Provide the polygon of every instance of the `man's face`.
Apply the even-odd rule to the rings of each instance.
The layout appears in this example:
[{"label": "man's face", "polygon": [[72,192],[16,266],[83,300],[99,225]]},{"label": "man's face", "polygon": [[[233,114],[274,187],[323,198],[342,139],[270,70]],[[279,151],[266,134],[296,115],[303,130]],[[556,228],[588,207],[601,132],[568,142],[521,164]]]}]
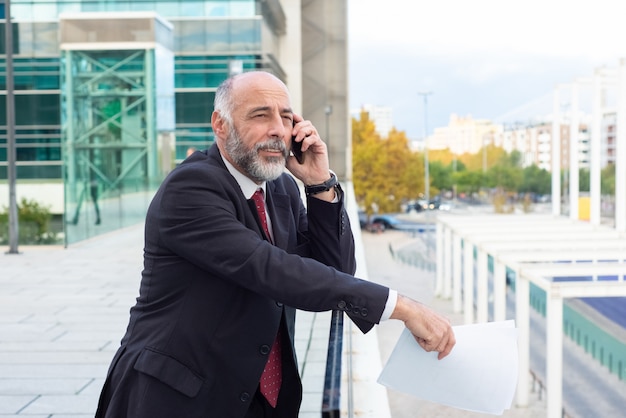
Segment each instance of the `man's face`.
[{"label": "man's face", "polygon": [[283,83],[272,77],[261,74],[256,76],[238,80],[233,92],[234,98],[234,108],[231,115],[232,123],[227,126],[223,146],[227,159],[241,171],[253,180],[258,183],[275,179],[283,173],[289,153],[291,134],[293,126],[293,112],[291,108],[289,95]]},{"label": "man's face", "polygon": [[225,144],[225,148],[232,161],[233,164],[242,170],[253,180],[258,183],[274,180],[280,176],[284,170],[285,164],[289,152],[281,138],[270,138],[264,141],[254,143],[249,146],[246,144],[235,127],[230,130]]}]

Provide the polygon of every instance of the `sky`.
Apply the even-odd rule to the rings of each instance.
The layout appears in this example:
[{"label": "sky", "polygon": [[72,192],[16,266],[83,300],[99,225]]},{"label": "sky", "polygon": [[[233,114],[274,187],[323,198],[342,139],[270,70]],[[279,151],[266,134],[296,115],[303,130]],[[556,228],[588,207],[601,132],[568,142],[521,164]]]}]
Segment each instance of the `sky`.
[{"label": "sky", "polygon": [[[350,109],[357,109],[367,104],[392,108],[394,126],[412,139],[422,139],[425,133],[432,134],[434,128],[448,125],[451,114],[489,120],[500,123],[523,122],[552,113],[554,86],[571,83],[576,79],[592,77],[595,68],[617,69],[621,58],[626,58],[626,25],[620,0],[348,0],[349,72]],[[562,95],[562,106],[566,106],[569,100],[566,89]],[[585,107],[585,87],[581,87],[581,107]],[[422,93],[428,93],[426,106]]]}]

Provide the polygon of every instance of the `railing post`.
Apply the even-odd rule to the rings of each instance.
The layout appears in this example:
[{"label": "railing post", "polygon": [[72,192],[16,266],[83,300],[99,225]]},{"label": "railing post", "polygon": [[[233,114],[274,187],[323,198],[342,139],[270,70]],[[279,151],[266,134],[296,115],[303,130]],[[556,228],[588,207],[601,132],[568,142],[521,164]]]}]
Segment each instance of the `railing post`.
[{"label": "railing post", "polygon": [[341,379],[342,365],[343,326],[343,311],[335,310],[332,313],[325,374],[322,404],[322,418],[339,418],[341,413],[340,408]]}]

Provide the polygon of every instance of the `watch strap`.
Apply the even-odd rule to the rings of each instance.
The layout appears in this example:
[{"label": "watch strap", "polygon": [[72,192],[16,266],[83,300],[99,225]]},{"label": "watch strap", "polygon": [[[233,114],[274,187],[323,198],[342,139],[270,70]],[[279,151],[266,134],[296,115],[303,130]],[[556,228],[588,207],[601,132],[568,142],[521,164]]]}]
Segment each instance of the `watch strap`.
[{"label": "watch strap", "polygon": [[317,194],[328,191],[337,186],[338,185],[338,181],[335,173],[331,172],[331,176],[329,180],[325,181],[324,183],[313,185],[305,185],[305,194],[308,196]]}]

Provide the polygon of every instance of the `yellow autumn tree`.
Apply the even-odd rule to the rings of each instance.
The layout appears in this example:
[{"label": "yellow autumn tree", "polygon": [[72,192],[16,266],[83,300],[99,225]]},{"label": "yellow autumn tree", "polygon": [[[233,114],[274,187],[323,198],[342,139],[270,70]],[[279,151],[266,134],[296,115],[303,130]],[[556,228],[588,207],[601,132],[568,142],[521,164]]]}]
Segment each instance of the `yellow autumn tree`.
[{"label": "yellow autumn tree", "polygon": [[478,152],[474,154],[465,153],[458,158],[460,159],[469,171],[482,171],[483,165],[484,164],[486,169],[494,165],[507,155],[506,151],[501,147],[490,144],[483,148]]},{"label": "yellow autumn tree", "polygon": [[416,198],[419,192],[423,190],[423,158],[411,152],[408,140],[404,132],[392,130],[386,138],[382,138],[376,133],[374,123],[370,120],[367,112],[362,112],[359,120],[352,119],[353,180],[357,202],[371,215],[377,209],[380,213],[389,212],[396,212],[400,210],[400,205],[408,200]]},{"label": "yellow autumn tree", "polygon": [[433,162],[438,161],[442,163],[445,166],[452,164],[456,157],[448,147],[444,149],[429,149],[429,161]]}]

